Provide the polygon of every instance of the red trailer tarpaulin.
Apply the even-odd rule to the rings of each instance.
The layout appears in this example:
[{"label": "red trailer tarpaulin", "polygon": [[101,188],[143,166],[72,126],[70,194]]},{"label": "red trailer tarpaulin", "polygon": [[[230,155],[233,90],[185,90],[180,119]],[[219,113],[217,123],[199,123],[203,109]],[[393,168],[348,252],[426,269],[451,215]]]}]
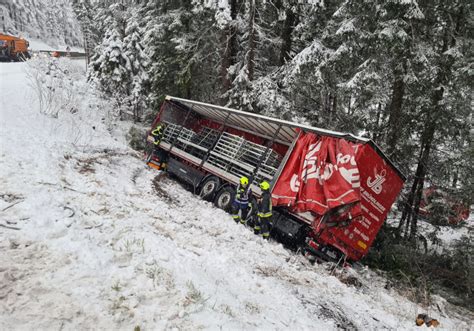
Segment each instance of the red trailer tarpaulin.
[{"label": "red trailer tarpaulin", "polygon": [[[320,136],[313,133],[302,133],[283,171],[275,185],[272,193],[274,206],[286,206],[295,212],[312,212],[322,216],[329,210],[347,204],[355,204],[361,200],[359,171],[355,158],[359,144],[352,143],[342,139],[325,136]],[[360,207],[354,209],[360,212]]]},{"label": "red trailer tarpaulin", "polygon": [[[366,254],[389,211],[391,206],[403,184],[403,180],[392,167],[388,165],[372,146],[368,144],[350,142],[344,139],[302,132],[272,192],[273,206],[284,206],[292,212],[299,214],[310,212],[312,216],[304,215],[305,219],[311,220],[313,230],[322,241],[336,247],[354,261]],[[322,222],[322,215],[335,210],[339,207],[340,217],[333,217],[330,222]],[[347,206],[346,210],[340,206]]]}]

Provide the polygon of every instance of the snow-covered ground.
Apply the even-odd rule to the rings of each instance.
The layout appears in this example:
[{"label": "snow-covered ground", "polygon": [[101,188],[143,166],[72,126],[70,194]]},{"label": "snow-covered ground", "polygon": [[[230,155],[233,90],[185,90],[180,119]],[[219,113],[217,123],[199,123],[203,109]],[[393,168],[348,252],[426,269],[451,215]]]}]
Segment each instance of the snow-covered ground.
[{"label": "snow-covered ground", "polygon": [[84,52],[84,48],[67,45],[61,45],[53,46],[42,41],[37,39],[31,38],[28,39],[29,45],[29,49],[33,51],[66,51],[66,50],[68,46],[70,47],[70,51],[75,52]]},{"label": "snow-covered ground", "polygon": [[[337,272],[323,265],[313,266],[274,242],[266,242],[232,220],[226,213],[201,200],[161,173],[146,167],[138,154],[126,146],[124,137],[128,127],[123,123],[113,125],[107,121],[107,106],[99,102],[80,76],[83,63],[64,60],[58,64],[72,66],[67,72],[76,76],[71,86],[78,89],[77,108],[62,109],[57,118],[40,113],[34,91],[27,78],[28,63],[0,63],[0,289],[0,330],[49,330],[116,329],[131,330],[138,325],[143,330],[251,329],[268,330],[394,329],[419,330],[413,322],[418,313],[427,313],[441,322],[440,328],[448,330],[469,330],[473,315],[462,316],[441,298],[435,297],[431,307],[422,307],[386,288],[383,279],[366,270]],[[346,285],[340,279],[352,275],[360,281],[359,287]]]},{"label": "snow-covered ground", "polygon": [[[418,224],[418,232],[427,239],[427,246],[429,250],[436,250],[436,252],[440,254],[444,252],[452,251],[455,244],[464,237],[474,238],[474,215],[471,213],[470,217],[458,227],[446,226],[436,226],[420,218]],[[397,217],[386,220],[390,226],[398,227],[399,221],[398,214]]]},{"label": "snow-covered ground", "polygon": [[[474,221],[472,217],[465,221],[463,225],[455,228],[450,226],[435,226],[427,222],[421,221],[419,223],[419,230],[428,240],[428,244],[431,249],[436,249],[440,253],[447,250],[452,250],[454,244],[458,241],[463,237],[467,237],[474,238]],[[433,238],[437,238],[433,241]]]}]

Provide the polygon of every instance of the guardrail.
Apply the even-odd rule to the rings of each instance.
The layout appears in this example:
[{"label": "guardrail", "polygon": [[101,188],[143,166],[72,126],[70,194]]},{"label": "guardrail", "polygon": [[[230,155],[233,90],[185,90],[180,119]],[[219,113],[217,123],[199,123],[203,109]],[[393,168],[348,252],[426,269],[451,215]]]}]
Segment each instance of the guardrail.
[{"label": "guardrail", "polygon": [[53,56],[53,53],[57,53],[57,57],[61,57],[80,58],[85,58],[86,54],[87,53],[79,52],[69,51],[71,52],[64,51],[38,50],[34,51],[31,52],[33,53],[47,54]]}]

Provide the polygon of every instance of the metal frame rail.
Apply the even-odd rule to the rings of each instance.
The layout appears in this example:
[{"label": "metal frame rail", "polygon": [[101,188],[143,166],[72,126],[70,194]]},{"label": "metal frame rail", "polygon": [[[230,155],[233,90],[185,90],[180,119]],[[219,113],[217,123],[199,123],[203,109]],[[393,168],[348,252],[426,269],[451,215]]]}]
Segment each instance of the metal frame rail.
[{"label": "metal frame rail", "polygon": [[273,179],[283,158],[271,148],[257,144],[239,136],[224,132],[225,125],[218,130],[209,128],[204,126],[197,132],[180,125],[164,121],[166,125],[160,145],[163,149],[167,150],[173,154],[180,156],[203,168],[226,178],[233,182],[237,182],[241,176],[253,177],[253,185],[258,187],[258,183],[264,179],[270,181]]}]

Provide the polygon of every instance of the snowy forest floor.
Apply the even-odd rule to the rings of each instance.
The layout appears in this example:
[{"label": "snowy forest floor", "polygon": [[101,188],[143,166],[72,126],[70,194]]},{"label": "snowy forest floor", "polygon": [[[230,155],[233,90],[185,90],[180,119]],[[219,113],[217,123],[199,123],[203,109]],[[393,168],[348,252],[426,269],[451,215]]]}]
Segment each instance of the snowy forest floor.
[{"label": "snowy forest floor", "polygon": [[[441,330],[469,330],[473,317],[436,296],[430,307],[415,304],[393,290],[385,288],[386,280],[367,269],[335,271],[326,265],[310,265],[303,257],[296,255],[274,242],[266,242],[232,220],[226,213],[199,199],[167,176],[145,166],[138,153],[127,147],[125,140],[128,124],[109,122],[108,105],[98,99],[85,81],[82,62],[70,62],[66,59],[57,65],[69,67],[65,75],[76,75],[70,84],[78,96],[75,107],[61,110],[56,118],[40,112],[35,88],[31,83],[31,72],[43,66],[24,63],[0,63],[0,94],[2,102],[0,117],[0,330],[39,330],[117,329],[130,330],[137,326],[142,330],[169,329],[185,330],[208,329],[288,329],[304,330],[359,329],[420,329],[413,324],[417,313],[427,313],[441,322]],[[343,283],[349,276],[357,278],[357,287]]]}]

